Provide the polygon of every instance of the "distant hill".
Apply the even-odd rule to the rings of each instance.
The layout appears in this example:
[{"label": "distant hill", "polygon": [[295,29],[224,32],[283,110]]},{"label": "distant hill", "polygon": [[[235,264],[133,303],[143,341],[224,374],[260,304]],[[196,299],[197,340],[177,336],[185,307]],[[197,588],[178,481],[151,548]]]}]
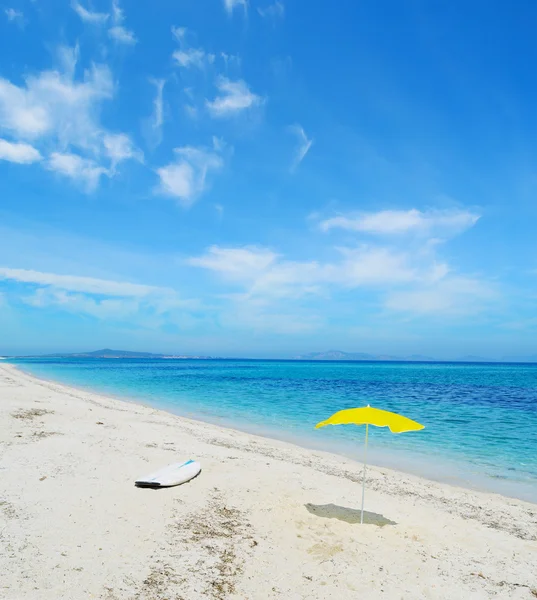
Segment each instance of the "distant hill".
[{"label": "distant hill", "polygon": [[45,358],[99,358],[122,359],[211,359],[216,357],[206,356],[174,355],[149,353],[147,352],[138,352],[119,350],[105,349],[87,352],[71,353],[60,353],[44,355]]},{"label": "distant hill", "polygon": [[435,359],[431,357],[420,355],[414,355],[403,357],[388,355],[377,355],[365,353],[352,353],[335,350],[323,352],[313,352],[301,355],[295,357],[296,360],[332,360],[365,361],[434,361]]},{"label": "distant hill", "polygon": [[[365,353],[359,352],[346,352],[338,350],[330,350],[322,352],[312,352],[298,355],[293,357],[294,360],[355,361],[393,361],[416,362],[435,362],[439,360],[429,356],[417,354],[401,356]],[[200,359],[216,359],[221,357],[200,355],[196,356],[184,354],[166,354],[143,352],[137,352],[105,348],[100,350],[74,353],[58,353],[40,356],[46,358],[94,358],[117,359],[183,359],[187,360]],[[444,359],[440,362],[465,362],[469,363],[488,362],[516,362],[537,363],[537,355],[521,356],[506,356],[499,360],[473,355],[467,355],[453,359]],[[17,358],[24,358],[22,355]]]},{"label": "distant hill", "polygon": [[[435,362],[439,360],[429,356],[416,354],[405,356],[382,355],[354,352],[347,352],[336,350],[321,352],[312,352],[295,356],[294,360],[321,360],[360,361],[390,361],[421,362]],[[452,359],[444,359],[439,362],[491,363],[504,362],[537,363],[537,355],[517,356],[505,356],[498,360],[475,355],[467,355]]]},{"label": "distant hill", "polygon": [[163,354],[156,354],[144,352],[136,352],[119,350],[104,349],[88,352],[46,355],[50,357],[59,357],[88,358],[162,358]]}]

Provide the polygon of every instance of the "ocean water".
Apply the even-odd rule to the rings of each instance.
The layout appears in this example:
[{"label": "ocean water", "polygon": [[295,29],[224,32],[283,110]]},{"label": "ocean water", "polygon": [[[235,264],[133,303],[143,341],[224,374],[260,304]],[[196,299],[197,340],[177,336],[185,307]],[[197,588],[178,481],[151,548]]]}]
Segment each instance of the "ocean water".
[{"label": "ocean water", "polygon": [[255,360],[25,359],[12,362],[34,375],[121,398],[138,401],[182,415],[349,456],[362,460],[365,427],[347,426],[326,427],[315,431],[315,424],[338,410],[368,405],[400,413],[425,425],[425,430],[394,435],[388,429],[371,427],[368,455],[373,463],[468,487],[493,491],[537,502],[537,364],[501,364],[261,361]]}]

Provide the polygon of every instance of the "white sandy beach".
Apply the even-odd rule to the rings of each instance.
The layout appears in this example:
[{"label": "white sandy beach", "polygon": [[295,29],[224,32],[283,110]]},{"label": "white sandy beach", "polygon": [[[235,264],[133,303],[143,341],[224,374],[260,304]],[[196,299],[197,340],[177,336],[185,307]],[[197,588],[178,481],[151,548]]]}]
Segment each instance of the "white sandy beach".
[{"label": "white sandy beach", "polygon": [[[7,600],[45,600],[99,598],[106,600],[286,599],[414,599],[533,598],[537,596],[537,505],[495,495],[469,491],[380,468],[369,469],[366,502],[368,524],[359,525],[361,465],[344,458],[181,418],[152,408],[107,398],[36,379],[7,364],[0,364],[0,598]],[[135,488],[133,480],[164,465],[189,457],[200,460],[204,469],[198,478],[182,486],[158,491]]]}]

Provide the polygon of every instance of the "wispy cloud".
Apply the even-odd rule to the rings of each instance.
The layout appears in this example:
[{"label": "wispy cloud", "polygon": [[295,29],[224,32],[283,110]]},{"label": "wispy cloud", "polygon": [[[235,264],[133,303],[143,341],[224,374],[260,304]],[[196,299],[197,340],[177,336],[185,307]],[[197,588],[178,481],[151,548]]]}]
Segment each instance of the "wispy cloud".
[{"label": "wispy cloud", "polygon": [[39,288],[32,293],[21,296],[25,304],[37,308],[46,308],[51,307],[75,314],[89,315],[100,320],[132,320],[143,306],[140,298],[119,298],[97,297],[50,288]]},{"label": "wispy cloud", "polygon": [[308,139],[305,133],[303,128],[299,125],[295,124],[288,129],[298,138],[298,145],[295,151],[295,155],[291,167],[291,171],[294,171],[302,161],[310,149],[313,143],[313,139]]},{"label": "wispy cloud", "polygon": [[[211,246],[201,255],[188,258],[186,264],[215,273],[221,283],[227,285],[229,301],[267,306],[278,306],[290,311],[294,301],[301,308],[306,298],[325,298],[355,290],[377,296],[376,307],[398,314],[456,315],[479,311],[499,298],[499,293],[490,282],[480,277],[454,271],[447,263],[436,256],[437,245],[430,246],[428,238],[420,238],[409,244],[407,238],[390,239],[390,244],[366,244],[322,249],[322,256],[332,255],[331,259],[292,260],[272,249],[259,246],[225,247]],[[448,219],[447,224],[452,228],[453,222]],[[459,220],[454,219],[455,225],[460,226]]]},{"label": "wispy cloud", "polygon": [[269,5],[264,8],[258,7],[257,11],[262,17],[267,18],[283,18],[285,14],[285,7],[283,3],[278,0],[274,3]]},{"label": "wispy cloud", "polygon": [[182,299],[176,291],[170,288],[160,287],[120,281],[73,275],[67,275],[31,270],[0,267],[0,279],[10,283],[9,296],[36,308],[45,309],[50,307],[78,315],[86,315],[101,320],[135,323],[153,329],[167,322],[177,321],[185,311],[191,310],[197,304],[195,301]]},{"label": "wispy cloud", "polygon": [[156,95],[154,101],[154,127],[157,129],[161,129],[163,122],[163,89],[165,84],[165,80],[161,79],[162,80],[155,80],[154,82],[157,89]]},{"label": "wispy cloud", "polygon": [[318,328],[322,320],[317,314],[312,314],[302,308],[297,311],[292,301],[305,295],[318,292],[318,277],[313,272],[318,265],[311,263],[288,261],[272,250],[261,246],[223,247],[214,245],[208,248],[204,255],[188,258],[185,263],[193,267],[201,268],[216,274],[223,283],[239,291],[220,295],[227,301],[220,311],[219,319],[224,327],[237,328],[281,334],[299,333],[311,331]]},{"label": "wispy cloud", "polygon": [[226,72],[232,67],[240,68],[241,64],[241,59],[239,55],[230,54],[225,52],[220,52],[220,58],[223,60]]},{"label": "wispy cloud", "polygon": [[200,49],[189,48],[184,50],[177,50],[173,52],[172,56],[174,60],[179,66],[183,67],[188,68],[193,66],[202,69],[205,65],[206,55],[204,51]]},{"label": "wispy cloud", "polygon": [[235,8],[239,7],[239,6],[243,8],[245,13],[246,13],[248,4],[247,5],[247,0],[224,0],[224,6],[228,14],[232,14]]},{"label": "wispy cloud", "polygon": [[196,147],[187,146],[174,149],[176,160],[169,164],[157,169],[160,182],[157,192],[161,194],[176,198],[183,207],[190,207],[205,190],[207,186],[207,176],[210,171],[217,171],[223,167],[223,159],[217,151]]},{"label": "wispy cloud", "polygon": [[187,264],[212,270],[233,281],[248,282],[255,279],[259,274],[267,269],[276,262],[278,255],[268,249],[260,247],[250,246],[235,248],[224,248],[217,246],[211,246],[204,255],[197,257],[193,257],[187,260]]},{"label": "wispy cloud", "polygon": [[68,291],[112,296],[127,297],[136,297],[145,296],[157,292],[162,291],[162,288],[138,284],[71,275],[65,275],[29,270],[0,267],[0,279],[51,287]]},{"label": "wispy cloud", "polygon": [[226,280],[243,284],[248,295],[263,296],[270,298],[281,297],[299,297],[305,294],[320,293],[325,286],[336,286],[350,289],[362,286],[377,286],[381,284],[393,284],[417,280],[424,275],[409,264],[409,257],[403,253],[394,252],[384,248],[364,247],[353,249],[339,249],[340,260],[329,263],[321,263],[317,261],[299,261],[287,260],[269,249],[261,247],[223,248],[212,245],[203,256],[189,258],[188,264],[214,271]]},{"label": "wispy cloud", "polygon": [[103,140],[106,155],[111,159],[111,168],[114,169],[120,162],[132,159],[142,163],[144,159],[143,153],[137,148],[135,146],[129,136],[125,134],[111,134],[109,133],[104,135]]},{"label": "wispy cloud", "polygon": [[42,157],[39,151],[28,143],[13,143],[0,138],[0,159],[21,164],[29,164],[35,162],[40,161]]},{"label": "wispy cloud", "polygon": [[213,117],[222,118],[234,116],[239,114],[244,111],[259,105],[263,102],[262,98],[251,91],[245,81],[241,80],[236,81],[232,81],[225,77],[219,77],[216,83],[219,94],[213,101],[206,101],[206,105],[210,113]]},{"label": "wispy cloud", "polygon": [[137,43],[137,39],[134,33],[123,25],[125,18],[122,10],[119,5],[119,0],[113,0],[112,7],[112,18],[113,26],[108,31],[109,36],[114,40],[119,43],[127,45],[133,45]]},{"label": "wispy cloud", "polygon": [[215,59],[215,55],[206,53],[203,49],[190,47],[186,41],[188,30],[184,27],[172,27],[172,32],[173,36],[181,47],[173,52],[172,57],[175,63],[179,66],[185,68],[195,67],[203,70],[208,64],[212,64]]},{"label": "wispy cloud", "polygon": [[92,12],[82,6],[82,4],[76,0],[72,0],[71,5],[73,9],[79,16],[82,20],[88,23],[96,25],[102,25],[108,20],[110,15],[108,13],[104,13]]},{"label": "wispy cloud", "polygon": [[185,27],[173,26],[171,28],[172,34],[176,41],[180,43],[184,41],[185,38],[187,33],[187,28]]},{"label": "wispy cloud", "polygon": [[53,152],[50,156],[47,162],[47,168],[71,179],[82,187],[88,192],[92,192],[97,188],[100,178],[103,174],[110,174],[107,169],[97,164],[94,160],[70,153],[63,153]]},{"label": "wispy cloud", "polygon": [[432,233],[445,234],[457,234],[473,226],[479,220],[480,214],[464,209],[434,210],[422,211],[415,209],[410,210],[387,210],[370,213],[355,213],[348,215],[341,215],[324,220],[320,222],[320,230],[327,231],[337,228],[351,231],[367,233],[377,235],[393,235],[413,233],[423,233],[428,235]]},{"label": "wispy cloud", "polygon": [[9,22],[17,22],[20,24],[24,22],[24,15],[22,11],[17,10],[13,8],[6,8],[5,11],[6,16]]},{"label": "wispy cloud", "polygon": [[131,328],[135,324],[137,329],[147,329],[153,332],[164,326],[171,324],[180,324],[183,328],[196,320],[192,313],[195,302],[188,300],[183,300],[175,291],[158,291],[153,294],[135,297],[116,295],[100,295],[80,293],[66,291],[52,287],[39,287],[33,291],[20,296],[20,300],[25,304],[38,309],[46,309],[50,307],[78,316],[89,317],[105,322],[127,323]]},{"label": "wispy cloud", "polygon": [[147,142],[152,149],[156,148],[162,141],[162,128],[164,121],[164,111],[163,92],[166,81],[163,79],[150,79],[150,83],[155,86],[156,90],[154,99],[153,100],[153,111],[150,117],[144,120],[142,124],[143,132]]},{"label": "wispy cloud", "polygon": [[137,39],[132,31],[127,29],[122,26],[118,25],[109,29],[108,33],[111,38],[120,43],[128,45],[133,45],[137,43]]}]

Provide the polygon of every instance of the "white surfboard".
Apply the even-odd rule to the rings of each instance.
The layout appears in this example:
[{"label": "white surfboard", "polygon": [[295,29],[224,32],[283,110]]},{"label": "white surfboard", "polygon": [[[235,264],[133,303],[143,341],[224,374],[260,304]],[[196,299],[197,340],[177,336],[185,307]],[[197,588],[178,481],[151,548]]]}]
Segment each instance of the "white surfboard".
[{"label": "white surfboard", "polygon": [[198,475],[201,471],[201,466],[199,462],[193,460],[189,460],[185,462],[172,464],[154,473],[135,481],[135,485],[139,487],[151,487],[155,488],[176,486],[189,481]]}]

